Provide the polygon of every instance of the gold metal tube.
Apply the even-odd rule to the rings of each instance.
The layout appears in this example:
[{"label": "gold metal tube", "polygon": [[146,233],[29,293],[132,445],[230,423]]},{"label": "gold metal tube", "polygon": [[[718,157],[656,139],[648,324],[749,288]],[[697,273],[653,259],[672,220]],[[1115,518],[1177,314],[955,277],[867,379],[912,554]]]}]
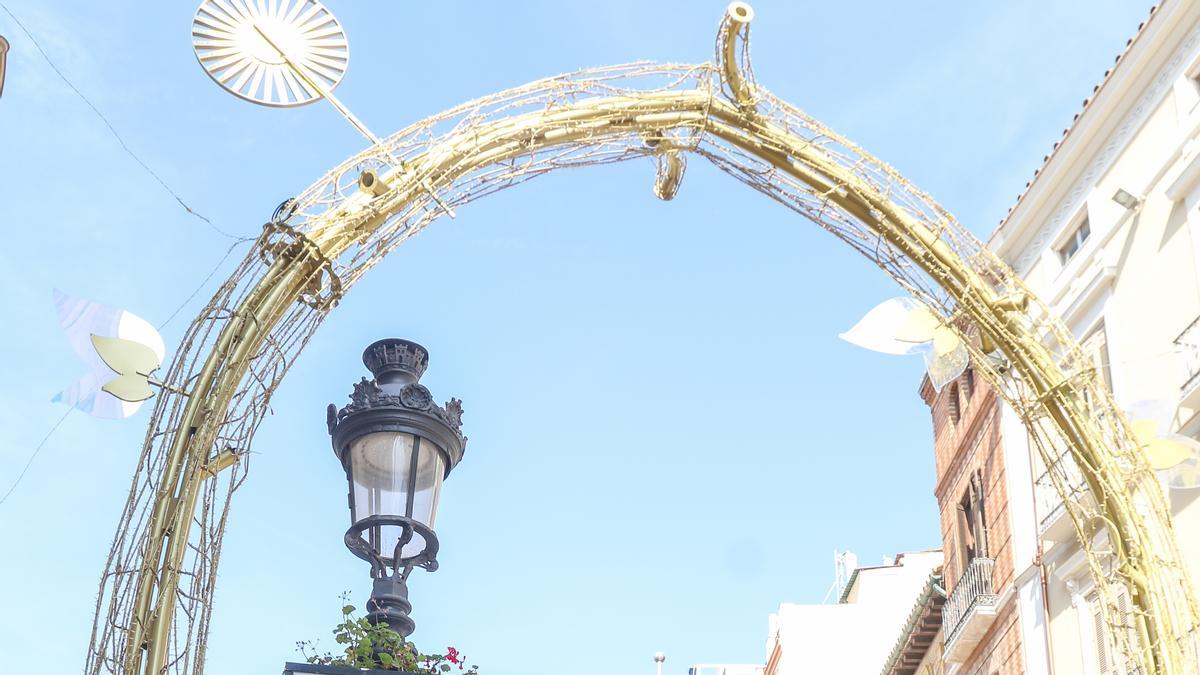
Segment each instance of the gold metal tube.
[{"label": "gold metal tube", "polygon": [[[1127,577],[1137,590],[1133,600],[1142,611],[1138,630],[1146,637],[1143,661],[1165,672],[1177,672],[1183,656],[1168,644],[1186,617],[1163,616],[1164,594],[1171,591],[1150,566],[1151,556],[1170,543],[1153,539],[1136,510],[1124,498],[1118,474],[1101,460],[1107,451],[1050,350],[1018,318],[1025,309],[1019,298],[997,297],[996,290],[943,240],[939,224],[922,222],[813,144],[758,116],[748,120],[739,98],[736,103],[712,98],[708,92],[697,90],[584,100],[563,109],[538,111],[484,125],[445,139],[381,178],[391,189],[376,195],[365,185],[363,197],[350,197],[351,204],[365,203],[369,196],[379,197],[363,215],[353,209],[338,209],[309,223],[310,240],[331,260],[386,223],[393,214],[404,211],[422,190],[448,185],[477,169],[526,155],[541,148],[574,143],[596,143],[631,132],[659,132],[677,126],[703,126],[707,134],[768,163],[812,189],[885,240],[944,287],[965,314],[975,319],[1033,390],[1053,425],[1071,445],[1092,492],[1112,517],[1111,529]],[[297,297],[317,263],[309,258],[281,259],[275,262],[222,330],[194,386],[171,443],[154,510],[152,529],[139,577],[126,663],[140,665],[141,644],[152,622],[145,674],[157,675],[165,664],[181,566],[215,433],[257,350]],[[745,85],[730,57],[725,59],[723,73],[735,91],[747,92]]]},{"label": "gold metal tube", "polygon": [[[153,624],[144,671],[148,675],[158,673],[166,661],[170,627],[172,623],[179,568],[185,553],[197,495],[207,474],[203,470],[216,428],[214,424],[200,428],[186,441],[178,433],[172,446],[172,469],[164,477],[185,476],[185,482],[170,499],[160,499],[155,510],[169,520],[170,543],[165,553],[153,557],[157,564],[144,566],[139,584],[137,616],[142,618],[141,625]],[[262,338],[300,291],[296,278],[303,260],[288,263],[279,260],[237,313],[239,317],[252,314],[253,319],[243,319],[226,326],[190,397],[184,420],[195,420],[200,409],[207,408],[215,415],[222,414],[241,381],[250,354],[260,346]],[[520,143],[504,143],[500,134],[471,136],[472,148],[440,156],[443,173],[456,166],[462,174],[475,167],[529,151]],[[665,108],[653,121],[665,127],[690,119],[694,122],[707,99],[699,95],[690,95],[683,100],[696,110],[678,110],[681,101],[663,97],[658,104]],[[368,234],[373,228],[359,225],[359,235],[350,240],[339,236],[345,227],[324,228],[321,242],[338,244],[326,254],[334,257],[354,240]],[[634,106],[645,107],[645,101],[615,100],[610,106],[594,106],[590,112],[596,116],[612,116]],[[572,125],[558,141],[564,143],[579,139],[602,127]],[[372,220],[375,227],[387,221],[387,215],[401,208],[403,204],[398,201],[381,206],[381,213]],[[534,115],[527,123],[508,127],[508,136],[515,135],[532,125]],[[409,198],[420,187],[410,184],[407,189],[396,191]],[[212,381],[219,362],[226,366],[219,381]],[[132,649],[135,637],[131,634],[129,654],[140,657],[140,649]],[[461,166],[464,157],[472,157],[477,161],[470,166]],[[135,659],[129,672],[141,671]],[[152,595],[156,600],[153,612],[148,610]],[[581,115],[563,115],[569,120],[578,120]],[[156,568],[162,570],[161,579],[152,573]],[[420,166],[422,158],[417,158],[411,165]],[[230,353],[230,346],[236,338],[236,345]],[[159,537],[159,551],[165,542]]]},{"label": "gold metal tube", "polygon": [[753,92],[738,66],[736,55],[739,39],[745,40],[749,30],[749,25],[755,14],[750,5],[744,2],[735,1],[728,6],[722,28],[721,49],[719,53],[722,74],[739,106],[745,108],[753,105]]},{"label": "gold metal tube", "polygon": [[[146,663],[146,674],[159,674],[166,662],[170,627],[173,622],[179,569],[185,555],[197,498],[207,475],[202,468],[220,423],[210,420],[193,438],[188,456],[185,460],[184,483],[178,499],[182,507],[175,510],[171,526],[170,546],[162,566],[162,573],[153,616],[153,632]],[[241,322],[247,328],[240,336],[228,358],[223,361],[227,367],[214,389],[213,409],[224,411],[250,363],[249,355],[258,349],[267,330],[275,324],[298,294],[299,288],[296,277],[311,270],[314,262],[306,258],[291,260],[281,258],[275,263],[284,269],[284,273],[252,311],[252,320]],[[252,294],[252,301],[259,294]]]}]

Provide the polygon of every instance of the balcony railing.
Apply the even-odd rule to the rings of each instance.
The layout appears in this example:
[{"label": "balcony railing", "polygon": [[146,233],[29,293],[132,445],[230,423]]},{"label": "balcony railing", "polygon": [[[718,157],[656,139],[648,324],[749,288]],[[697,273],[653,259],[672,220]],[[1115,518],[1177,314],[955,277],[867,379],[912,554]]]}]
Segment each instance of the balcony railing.
[{"label": "balcony railing", "polygon": [[1182,354],[1186,370],[1186,379],[1180,390],[1186,392],[1190,391],[1200,380],[1200,317],[1196,318],[1173,342]]},{"label": "balcony railing", "polygon": [[982,609],[988,610],[992,617],[999,597],[993,591],[992,577],[995,559],[978,557],[970,560],[964,573],[948,596],[943,609],[943,630],[946,645],[951,645],[965,626],[970,623],[977,610]]},{"label": "balcony railing", "polygon": [[765,669],[765,665],[725,664],[698,664],[689,669],[689,675],[763,675]]},{"label": "balcony railing", "polygon": [[1051,478],[1051,470],[1062,478],[1069,490],[1069,495],[1074,499],[1085,487],[1084,477],[1069,450],[1062,450],[1055,459],[1051,467],[1042,472],[1035,481],[1034,490],[1035,506],[1039,524],[1039,533],[1044,533],[1063,511],[1065,505]]}]

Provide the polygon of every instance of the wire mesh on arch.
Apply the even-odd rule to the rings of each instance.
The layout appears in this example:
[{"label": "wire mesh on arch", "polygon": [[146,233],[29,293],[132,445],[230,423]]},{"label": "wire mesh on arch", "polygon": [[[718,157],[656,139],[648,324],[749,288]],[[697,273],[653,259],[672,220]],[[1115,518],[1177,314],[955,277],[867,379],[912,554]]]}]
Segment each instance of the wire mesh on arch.
[{"label": "wire mesh on arch", "polygon": [[[1122,555],[1101,537],[1116,507],[1141,511],[1157,526],[1138,533],[1140,545],[1163,566],[1164,584],[1177,584],[1176,604],[1161,609],[1196,618],[1163,501],[1146,487],[1155,480],[1129,436],[1122,417],[1068,331],[1007,266],[940,207],[891,168],[765,90],[757,89],[755,111],[740,110],[721,95],[721,76],[715,66],[637,63],[549,78],[471,102],[415,124],[336,167],[297,197],[295,209],[285,222],[271,223],[187,329],[165,381],[178,392],[223,375],[237,384],[220,393],[218,413],[200,418],[190,434],[204,440],[178,481],[203,477],[171,614],[169,673],[202,673],[213,614],[212,599],[224,532],[235,491],[245,482],[251,462],[247,452],[273,392],[338,299],[387,254],[446,212],[553,170],[647,159],[667,151],[691,152],[834,234],[879,266],[911,294],[934,309],[965,335],[978,374],[994,385],[1025,423],[1079,534],[1112,627],[1121,629],[1129,616],[1117,611],[1118,595],[1135,571],[1121,565]],[[135,604],[139,575],[159,564],[163,523],[155,521],[155,501],[180,484],[164,480],[187,408],[187,398],[167,391],[157,400],[124,510],[102,575],[86,672],[123,674],[132,656],[128,633],[140,614]],[[901,227],[895,220],[918,223],[935,236],[922,246],[955,256],[997,295],[1025,294],[1034,301],[1012,322],[967,311],[981,300],[959,278],[914,260],[914,253],[881,233],[880,223]],[[279,300],[277,319],[259,342],[239,360],[211,361],[225,337],[247,321],[246,307],[277,301],[267,293],[286,255],[307,261],[299,293]],[[1047,414],[1047,392],[983,353],[979,334],[1012,335],[1017,330],[1041,339],[1036,347],[1017,340],[1003,345],[1010,359],[1035,358],[1049,344],[1065,377],[1050,394],[1081,402],[1066,417]],[[1072,460],[1108,482],[1081,484],[1082,476],[1053,461],[1067,447],[1063,429],[1096,435],[1109,454],[1073,451]],[[366,168],[394,179],[385,197],[373,197],[358,190],[358,177]],[[796,177],[817,164],[844,172],[853,179],[818,186]],[[225,471],[204,477],[206,458],[233,451],[242,459]],[[1128,630],[1111,630],[1125,654],[1142,662],[1142,643]],[[891,205],[853,214],[842,202],[847,190],[871,203]],[[1066,497],[1081,494],[1100,496],[1092,500]]]}]

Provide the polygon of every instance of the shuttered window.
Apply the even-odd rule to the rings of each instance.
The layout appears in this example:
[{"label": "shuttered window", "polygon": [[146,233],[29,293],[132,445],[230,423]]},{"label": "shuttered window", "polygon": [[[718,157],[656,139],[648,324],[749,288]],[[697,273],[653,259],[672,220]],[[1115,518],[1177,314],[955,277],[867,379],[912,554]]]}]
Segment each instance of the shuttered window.
[{"label": "shuttered window", "polygon": [[[1095,590],[1088,594],[1087,601],[1090,610],[1095,639],[1097,670],[1098,675],[1133,675],[1142,671],[1136,666],[1137,660],[1132,651],[1137,649],[1137,639],[1133,619],[1133,610],[1128,591],[1123,587],[1119,587],[1116,592],[1116,602],[1118,614],[1117,621],[1124,636],[1124,644],[1117,644],[1112,635],[1110,627],[1104,619],[1102,601]],[[1126,649],[1131,651],[1126,655]]]},{"label": "shuttered window", "polygon": [[1091,361],[1099,376],[1100,381],[1111,391],[1112,383],[1105,325],[1102,323],[1085,337],[1081,344],[1084,353]]},{"label": "shuttered window", "polygon": [[1109,632],[1104,618],[1100,599],[1096,591],[1092,591],[1087,598],[1088,605],[1091,611],[1091,615],[1093,630],[1095,654],[1098,675],[1110,675],[1115,672],[1112,667],[1111,650],[1109,643]]}]

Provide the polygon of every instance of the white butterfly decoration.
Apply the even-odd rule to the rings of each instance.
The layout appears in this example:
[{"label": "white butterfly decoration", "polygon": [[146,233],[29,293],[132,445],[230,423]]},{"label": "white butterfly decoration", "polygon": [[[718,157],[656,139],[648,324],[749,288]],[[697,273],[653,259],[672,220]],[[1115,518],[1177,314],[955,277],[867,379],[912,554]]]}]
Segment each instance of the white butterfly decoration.
[{"label": "white butterfly decoration", "polygon": [[1169,487],[1175,489],[1191,489],[1200,488],[1200,442],[1186,435],[1159,431],[1172,428],[1171,421],[1175,413],[1170,404],[1160,400],[1147,400],[1134,403],[1127,412],[1134,438],[1143,451],[1152,470],[1158,473]]},{"label": "white butterfly decoration", "polygon": [[160,366],[165,354],[164,341],[156,329],[145,320],[129,312],[72,296],[55,289],[54,300],[59,322],[73,349],[90,368],[90,372],[55,396],[53,401],[64,403],[96,417],[118,419],[129,417],[139,409],[144,401],[152,396],[150,374]]},{"label": "white butterfly decoration", "polygon": [[887,300],[870,310],[855,326],[838,336],[844,340],[861,347],[886,354],[905,355],[920,353],[924,358],[931,384],[936,392],[961,375],[969,364],[970,357],[962,338],[935,313],[912,298],[902,297]]}]

